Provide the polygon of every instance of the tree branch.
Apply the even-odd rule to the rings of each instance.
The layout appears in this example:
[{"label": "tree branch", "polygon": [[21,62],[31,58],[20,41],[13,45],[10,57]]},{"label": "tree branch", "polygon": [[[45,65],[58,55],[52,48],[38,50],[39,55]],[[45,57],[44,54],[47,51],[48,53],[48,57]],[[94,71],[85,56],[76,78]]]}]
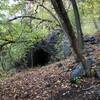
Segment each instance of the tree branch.
[{"label": "tree branch", "polygon": [[32,18],[33,19],[45,21],[52,22],[52,20],[44,19],[38,17],[30,16],[16,16],[16,17],[9,19],[8,22],[10,22],[16,20],[20,18]]},{"label": "tree branch", "polygon": [[3,39],[3,41],[6,41],[4,43],[0,45],[0,51],[1,51],[3,47],[9,44],[18,43],[23,43],[31,41],[32,40],[27,41],[25,40],[19,41],[13,40]]},{"label": "tree branch", "polygon": [[42,7],[46,10],[50,13],[50,14],[59,24],[60,26],[60,23],[57,17],[46,7],[42,4],[38,5]]},{"label": "tree branch", "polygon": [[0,52],[4,46],[12,43],[15,43],[15,41],[9,40],[11,41],[7,41],[0,45]]}]

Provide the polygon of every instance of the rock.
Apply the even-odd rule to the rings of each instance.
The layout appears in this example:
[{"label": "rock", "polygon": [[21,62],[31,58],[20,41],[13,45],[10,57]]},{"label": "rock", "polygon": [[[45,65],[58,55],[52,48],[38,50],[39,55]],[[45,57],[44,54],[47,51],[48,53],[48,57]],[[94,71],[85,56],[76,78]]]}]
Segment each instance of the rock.
[{"label": "rock", "polygon": [[84,42],[88,42],[92,44],[98,43],[97,42],[97,40],[95,36],[85,36],[84,38]]},{"label": "rock", "polygon": [[92,56],[88,57],[87,61],[87,65],[90,66],[94,64],[95,62],[96,61],[92,58],[90,57]]},{"label": "rock", "polygon": [[100,63],[97,63],[96,66],[95,70],[96,70],[97,77],[100,79]]},{"label": "rock", "polygon": [[92,56],[93,56],[93,52],[89,52],[89,55]]},{"label": "rock", "polygon": [[89,38],[89,40],[91,44],[95,44],[97,41],[96,37],[93,36]]},{"label": "rock", "polygon": [[89,42],[89,36],[84,36],[83,40],[85,41],[83,42]]},{"label": "rock", "polygon": [[88,48],[87,51],[89,52],[93,52],[94,51],[93,48]]},{"label": "rock", "polygon": [[[68,36],[64,34],[64,32],[61,29],[56,29],[52,31],[52,32],[50,36],[49,39],[47,39],[49,41],[48,43],[50,44],[51,42],[50,42],[52,40],[51,38],[53,38],[53,41],[54,41],[54,39],[56,40],[54,47],[55,48],[54,54],[57,56],[58,58],[63,59],[65,58],[71,54],[71,49],[70,49],[70,42],[69,42]],[[53,38],[55,36],[56,38]],[[52,37],[53,36],[53,37]]]},{"label": "rock", "polygon": [[83,76],[81,75],[85,75],[85,71],[81,63],[76,65],[75,64],[74,69],[72,69],[71,77],[72,79],[76,77]]},{"label": "rock", "polygon": [[71,50],[69,40],[67,36],[63,35],[62,40],[62,45],[63,53],[65,58],[71,54]]}]

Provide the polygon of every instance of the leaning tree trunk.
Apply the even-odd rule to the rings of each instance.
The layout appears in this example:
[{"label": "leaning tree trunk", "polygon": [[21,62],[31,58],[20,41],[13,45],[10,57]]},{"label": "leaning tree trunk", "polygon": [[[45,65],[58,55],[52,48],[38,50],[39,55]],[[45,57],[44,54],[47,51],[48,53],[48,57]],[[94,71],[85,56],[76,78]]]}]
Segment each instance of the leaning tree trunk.
[{"label": "leaning tree trunk", "polygon": [[77,31],[78,43],[78,47],[79,45],[80,53],[82,51],[84,47],[83,38],[83,34],[80,21],[80,17],[77,5],[76,0],[71,0],[72,5],[73,7],[75,18]]},{"label": "leaning tree trunk", "polygon": [[89,72],[87,65],[86,67],[86,62],[83,56],[82,56],[78,47],[78,41],[73,30],[72,26],[67,13],[64,7],[62,0],[51,0],[51,2],[58,16],[63,30],[69,37],[71,44],[72,47],[76,55],[79,62],[83,62],[82,63],[87,74],[88,70]]}]

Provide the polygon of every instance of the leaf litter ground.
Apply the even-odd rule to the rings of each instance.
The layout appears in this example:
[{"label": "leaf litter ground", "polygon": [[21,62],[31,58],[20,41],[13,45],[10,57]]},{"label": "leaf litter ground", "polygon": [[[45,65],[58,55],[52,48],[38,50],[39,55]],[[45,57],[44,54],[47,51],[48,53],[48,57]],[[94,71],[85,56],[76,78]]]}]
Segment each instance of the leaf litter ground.
[{"label": "leaf litter ground", "polygon": [[[70,79],[69,81],[71,74],[71,70],[73,67],[75,63],[74,57],[72,56],[71,56],[66,59],[62,61],[57,62],[53,64],[47,65],[49,66],[44,66],[40,68],[28,69],[10,77],[6,80],[0,83],[0,100],[100,100],[100,80],[94,77],[88,77],[90,78],[83,77],[79,79],[78,78],[76,83],[71,83]],[[90,44],[92,45],[88,45],[93,49],[94,49],[93,54],[93,56],[96,62],[100,63],[100,48],[94,44]],[[96,68],[94,64],[92,67],[95,68]],[[99,70],[98,73],[100,72],[100,66],[99,69],[97,68]]]}]

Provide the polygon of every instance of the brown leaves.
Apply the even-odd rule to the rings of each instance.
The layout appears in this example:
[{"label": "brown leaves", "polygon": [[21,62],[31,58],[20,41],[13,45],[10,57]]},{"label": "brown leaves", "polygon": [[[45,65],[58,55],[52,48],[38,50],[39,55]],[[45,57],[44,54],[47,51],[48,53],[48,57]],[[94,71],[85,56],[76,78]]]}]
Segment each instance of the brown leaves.
[{"label": "brown leaves", "polygon": [[[0,84],[0,100],[50,100],[48,99],[55,100],[66,100],[67,97],[67,100],[72,100],[72,98],[75,98],[76,100],[80,100],[80,98],[85,99],[83,98],[91,99],[91,98],[95,100],[95,95],[97,92],[97,90],[100,90],[100,86],[99,85],[97,89],[96,87],[90,88],[88,91],[88,88],[95,85],[100,84],[100,81],[95,79],[96,78],[84,78],[79,80],[81,81],[77,84],[71,84],[69,80],[71,75],[71,70],[73,67],[75,63],[75,60],[73,56],[71,56],[62,61],[46,66],[41,67],[43,68],[36,68],[27,70],[29,71],[24,71],[15,75],[7,80],[1,83]],[[100,48],[95,45],[90,45],[90,46],[93,50],[93,57],[98,63],[100,60]],[[92,66],[93,71],[98,67],[95,65]],[[84,51],[84,55],[85,57],[89,55],[86,54],[86,51]],[[100,70],[100,67],[99,68]]]}]

